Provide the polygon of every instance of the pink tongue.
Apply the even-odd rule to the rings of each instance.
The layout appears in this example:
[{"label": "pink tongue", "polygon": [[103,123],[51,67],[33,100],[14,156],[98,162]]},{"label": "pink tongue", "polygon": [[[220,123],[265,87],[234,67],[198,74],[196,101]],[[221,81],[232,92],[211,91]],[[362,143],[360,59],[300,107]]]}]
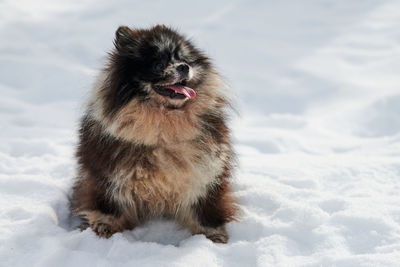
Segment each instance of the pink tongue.
[{"label": "pink tongue", "polygon": [[196,92],[192,89],[188,87],[180,85],[172,85],[170,86],[165,87],[172,90],[174,90],[176,92],[184,95],[190,99],[194,99],[196,96]]}]

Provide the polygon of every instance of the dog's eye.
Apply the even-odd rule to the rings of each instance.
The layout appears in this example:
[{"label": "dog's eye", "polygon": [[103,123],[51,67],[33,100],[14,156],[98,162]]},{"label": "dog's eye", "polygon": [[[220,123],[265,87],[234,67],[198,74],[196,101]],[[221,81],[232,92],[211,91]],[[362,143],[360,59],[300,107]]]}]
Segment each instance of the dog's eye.
[{"label": "dog's eye", "polygon": [[174,53],[174,57],[177,61],[178,59],[179,61],[180,57],[177,51],[175,51]]},{"label": "dog's eye", "polygon": [[154,67],[154,68],[157,72],[161,72],[164,68],[164,64],[162,63],[156,63]]}]

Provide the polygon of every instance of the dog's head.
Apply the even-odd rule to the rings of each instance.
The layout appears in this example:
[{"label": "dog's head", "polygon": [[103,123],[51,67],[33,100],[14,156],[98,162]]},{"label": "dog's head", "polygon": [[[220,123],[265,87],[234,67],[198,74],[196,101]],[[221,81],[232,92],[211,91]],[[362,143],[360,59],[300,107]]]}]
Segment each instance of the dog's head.
[{"label": "dog's head", "polygon": [[186,39],[175,31],[163,25],[158,25],[149,29],[134,29],[124,26],[119,27],[116,32],[115,43],[115,50],[112,54],[111,60],[113,80],[116,95],[113,98],[118,106],[125,104],[135,97],[139,97],[143,101],[147,101],[170,108],[180,108],[188,101],[195,101],[199,86],[210,67],[210,61]]},{"label": "dog's head", "polygon": [[163,25],[158,25],[149,29],[132,29],[124,26],[117,29],[115,40],[115,48],[110,54],[110,60],[108,65],[99,76],[94,88],[90,101],[88,111],[93,118],[100,122],[108,133],[119,138],[141,144],[152,145],[163,142],[168,143],[190,140],[200,135],[205,124],[202,119],[209,114],[224,116],[223,108],[228,105],[227,91],[224,83],[206,56],[184,37],[173,30]]}]

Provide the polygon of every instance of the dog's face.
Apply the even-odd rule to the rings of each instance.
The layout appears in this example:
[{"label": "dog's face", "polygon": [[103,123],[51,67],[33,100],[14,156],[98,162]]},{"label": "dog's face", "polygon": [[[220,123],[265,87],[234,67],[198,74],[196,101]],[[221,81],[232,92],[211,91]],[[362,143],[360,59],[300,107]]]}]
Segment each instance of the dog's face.
[{"label": "dog's face", "polygon": [[139,97],[143,101],[149,101],[157,105],[162,105],[169,108],[180,108],[188,101],[196,101],[196,94],[202,93],[197,89],[209,70],[210,66],[209,60],[187,40],[176,32],[167,27],[162,25],[158,25],[148,30],[139,30],[131,29],[125,26],[119,27],[116,33],[115,43],[116,51],[112,56],[112,62],[115,74],[114,78],[116,81],[116,101],[121,105],[125,104],[135,97]]}]

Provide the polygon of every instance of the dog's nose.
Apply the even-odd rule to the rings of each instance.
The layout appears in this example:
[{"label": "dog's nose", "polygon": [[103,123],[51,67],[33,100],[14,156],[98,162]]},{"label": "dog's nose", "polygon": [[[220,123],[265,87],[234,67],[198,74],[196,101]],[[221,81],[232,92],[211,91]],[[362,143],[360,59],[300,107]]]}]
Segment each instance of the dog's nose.
[{"label": "dog's nose", "polygon": [[185,75],[188,75],[189,71],[189,66],[186,64],[182,64],[178,66],[177,65],[177,70],[181,73]]}]

